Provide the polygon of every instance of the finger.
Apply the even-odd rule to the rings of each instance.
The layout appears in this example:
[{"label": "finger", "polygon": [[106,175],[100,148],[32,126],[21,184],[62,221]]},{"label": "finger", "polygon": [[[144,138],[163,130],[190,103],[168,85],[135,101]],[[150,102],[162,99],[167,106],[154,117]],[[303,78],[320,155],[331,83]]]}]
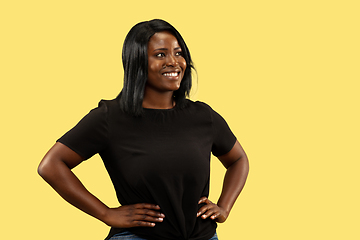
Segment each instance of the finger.
[{"label": "finger", "polygon": [[198,210],[197,217],[203,214],[210,209],[211,206],[210,205],[206,205],[202,207]]},{"label": "finger", "polygon": [[135,212],[135,214],[140,215],[146,215],[154,217],[163,218],[166,216],[162,213],[158,211],[155,211],[147,209],[137,209]]},{"label": "finger", "polygon": [[215,213],[210,217],[210,218],[214,220],[215,219],[217,218],[222,214],[219,212]]},{"label": "finger", "polygon": [[163,218],[161,217],[154,217],[147,215],[136,215],[135,217],[134,215],[134,220],[138,221],[153,222],[162,222],[163,220]]},{"label": "finger", "polygon": [[202,215],[201,217],[204,219],[205,219],[214,214],[215,213],[217,212],[213,209],[210,209],[203,214]]},{"label": "finger", "polygon": [[134,205],[136,207],[134,208],[141,209],[149,209],[160,210],[160,206],[155,204],[143,203],[139,203]]},{"label": "finger", "polygon": [[136,227],[154,227],[156,224],[152,222],[139,221],[135,221],[133,223],[135,228]]},{"label": "finger", "polygon": [[[166,216],[162,213],[157,211],[148,210],[151,209],[156,210],[160,210],[160,206],[158,205],[146,203],[142,203],[138,204],[135,204],[135,208],[138,210],[136,211],[138,214],[147,214],[153,216],[160,217],[164,217]],[[139,209],[140,211],[139,213],[138,211]]]},{"label": "finger", "polygon": [[201,197],[198,203],[198,204],[205,203],[207,203],[205,202],[209,199],[208,198],[204,196],[202,197]]}]

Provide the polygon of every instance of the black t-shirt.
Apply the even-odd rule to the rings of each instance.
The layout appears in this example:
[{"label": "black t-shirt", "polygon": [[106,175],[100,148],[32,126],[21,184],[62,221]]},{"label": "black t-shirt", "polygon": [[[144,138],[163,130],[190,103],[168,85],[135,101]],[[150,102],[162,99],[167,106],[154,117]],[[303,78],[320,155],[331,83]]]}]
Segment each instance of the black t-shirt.
[{"label": "black t-shirt", "polygon": [[[165,240],[174,239],[208,240],[214,235],[216,228],[216,221],[209,219],[203,219],[196,216],[198,209],[202,206],[197,203],[202,196],[208,196],[209,192],[210,157],[212,152],[216,157],[222,155],[231,150],[235,143],[236,139],[223,118],[204,103],[187,100],[186,108],[160,109],[145,109],[142,117],[133,117],[121,111],[117,99],[113,100],[102,100],[97,108],[90,111],[77,125],[58,140],[86,159],[97,153],[99,153],[114,185],[118,199],[121,205],[140,203],[149,203],[158,204],[165,215],[164,221],[151,228],[137,228],[125,229],[147,239]],[[108,237],[124,230],[112,228]]]}]

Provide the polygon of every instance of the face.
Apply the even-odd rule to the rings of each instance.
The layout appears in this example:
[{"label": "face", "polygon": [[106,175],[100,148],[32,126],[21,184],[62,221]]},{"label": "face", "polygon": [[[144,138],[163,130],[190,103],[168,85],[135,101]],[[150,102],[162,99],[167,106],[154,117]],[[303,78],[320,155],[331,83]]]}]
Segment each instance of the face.
[{"label": "face", "polygon": [[175,36],[168,32],[158,32],[153,35],[150,39],[148,45],[148,79],[146,85],[146,87],[159,92],[163,92],[174,91],[179,89],[182,78],[183,78],[186,67],[186,62],[182,54],[182,50]]}]

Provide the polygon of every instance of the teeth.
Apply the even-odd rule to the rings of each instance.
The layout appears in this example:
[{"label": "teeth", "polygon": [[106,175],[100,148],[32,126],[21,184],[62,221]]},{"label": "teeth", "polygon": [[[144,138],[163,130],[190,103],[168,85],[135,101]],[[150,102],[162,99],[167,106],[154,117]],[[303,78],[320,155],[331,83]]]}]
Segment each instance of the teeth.
[{"label": "teeth", "polygon": [[172,73],[165,73],[162,75],[167,76],[175,77],[178,76],[178,73],[174,72],[170,72]]}]

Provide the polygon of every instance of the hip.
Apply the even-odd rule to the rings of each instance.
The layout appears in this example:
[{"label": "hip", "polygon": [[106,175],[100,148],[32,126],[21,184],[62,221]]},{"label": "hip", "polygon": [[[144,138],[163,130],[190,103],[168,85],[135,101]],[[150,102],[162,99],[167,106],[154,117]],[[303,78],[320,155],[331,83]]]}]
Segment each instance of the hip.
[{"label": "hip", "polygon": [[[128,231],[123,231],[125,232],[118,233],[111,237],[109,240],[146,240],[148,239],[142,238]],[[217,233],[215,233],[214,236],[209,239],[210,240],[218,240]]]}]

